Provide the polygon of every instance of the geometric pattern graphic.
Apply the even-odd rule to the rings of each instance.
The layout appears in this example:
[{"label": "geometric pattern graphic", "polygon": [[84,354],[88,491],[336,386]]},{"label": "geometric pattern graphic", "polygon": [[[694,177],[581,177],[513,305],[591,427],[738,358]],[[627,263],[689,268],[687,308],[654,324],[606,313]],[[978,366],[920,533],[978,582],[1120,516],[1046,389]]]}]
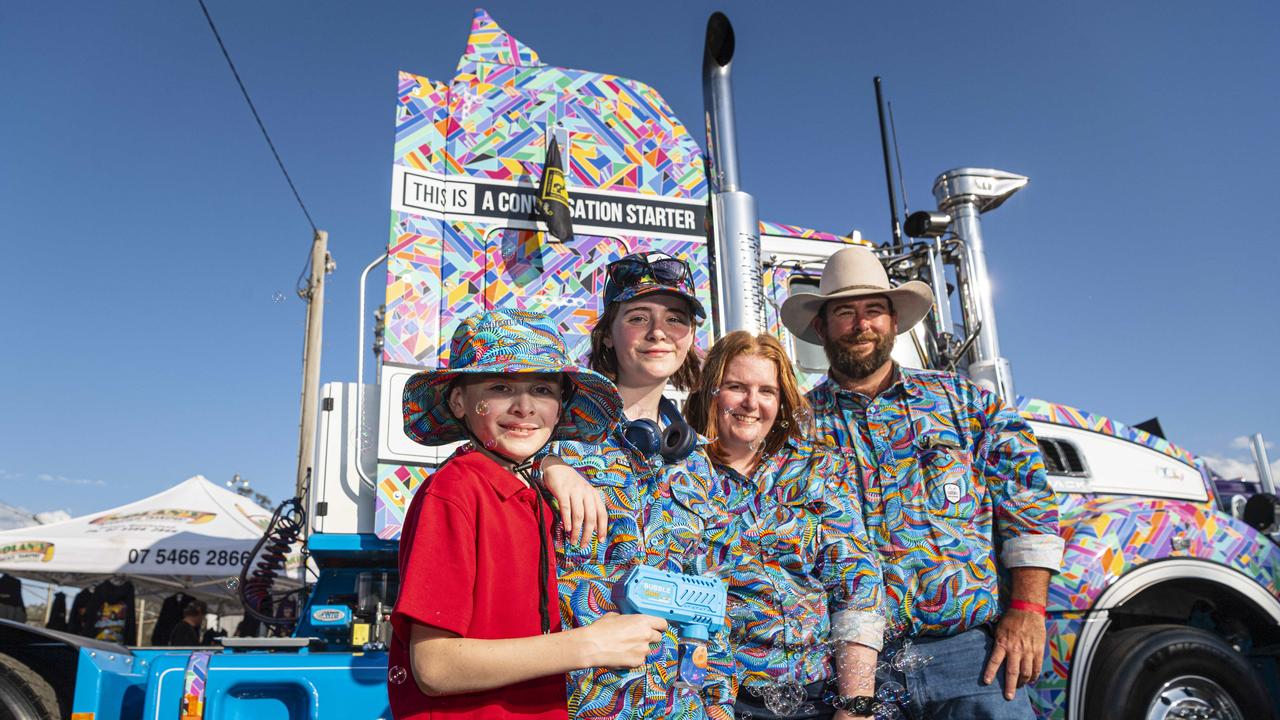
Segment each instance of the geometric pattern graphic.
[{"label": "geometric pattern graphic", "polygon": [[[566,183],[571,199],[577,189],[603,190],[659,198],[706,201],[708,194],[702,154],[695,141],[659,94],[648,85],[612,75],[549,66],[481,10],[476,11],[465,51],[448,85],[402,71],[399,76],[394,165],[440,177],[499,182],[534,188],[543,169],[549,127],[565,140]],[[599,314],[606,264],[629,253],[655,249],[690,262],[699,301],[711,308],[709,261],[705,241],[647,236],[625,229],[612,236],[576,235],[563,243],[550,242],[542,232],[510,227],[507,221],[438,213],[431,216],[393,210],[388,251],[384,361],[435,368],[449,363],[447,340],[461,319],[494,308],[524,309],[549,314],[565,338],[571,360],[581,361],[587,353],[589,332]],[[395,538],[411,493],[425,477],[425,470],[381,464],[378,471],[377,532],[382,537]],[[705,352],[710,340],[710,322],[697,330],[696,346]]]},{"label": "geometric pattern graphic", "polygon": [[398,539],[407,509],[412,496],[434,470],[433,468],[397,465],[380,463],[378,467],[377,486],[378,490],[375,514],[375,526],[378,537],[385,540]]},{"label": "geometric pattern graphic", "polygon": [[1216,511],[1212,504],[1147,498],[1059,494],[1061,533],[1066,543],[1061,573],[1053,578],[1048,595],[1050,662],[1031,696],[1043,718],[1064,718],[1068,681],[1075,645],[1083,628],[1087,611],[1094,606],[1103,591],[1131,570],[1167,558],[1197,558],[1237,570],[1280,598],[1280,549],[1261,534],[1236,519]]},{"label": "geometric pattern graphic", "polygon": [[[809,239],[855,245],[872,246],[866,241],[856,241],[847,236],[842,236],[799,226],[763,221],[759,221],[760,235],[771,235],[802,239]],[[833,252],[839,248],[832,248]]]},{"label": "geometric pattern graphic", "polygon": [[1103,416],[1097,415],[1068,406],[1033,398],[1018,396],[1017,401],[1017,409],[1026,419],[1045,422],[1088,430],[1108,435],[1146,446],[1190,465],[1195,465],[1195,457],[1191,452],[1162,438]]}]

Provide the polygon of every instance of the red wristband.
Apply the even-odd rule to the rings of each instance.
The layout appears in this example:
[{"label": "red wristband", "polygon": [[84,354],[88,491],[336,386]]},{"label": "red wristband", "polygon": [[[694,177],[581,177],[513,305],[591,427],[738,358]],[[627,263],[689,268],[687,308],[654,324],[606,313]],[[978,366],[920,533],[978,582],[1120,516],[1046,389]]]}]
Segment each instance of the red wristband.
[{"label": "red wristband", "polygon": [[1037,614],[1042,617],[1046,616],[1046,609],[1044,605],[1028,601],[1012,599],[1009,608],[1012,610],[1018,610]]}]

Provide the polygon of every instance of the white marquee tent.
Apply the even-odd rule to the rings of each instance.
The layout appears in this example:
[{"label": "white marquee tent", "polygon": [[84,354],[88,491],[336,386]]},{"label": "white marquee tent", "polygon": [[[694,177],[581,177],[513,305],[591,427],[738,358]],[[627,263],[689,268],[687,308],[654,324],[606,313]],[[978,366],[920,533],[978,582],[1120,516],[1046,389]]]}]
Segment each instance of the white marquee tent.
[{"label": "white marquee tent", "polygon": [[[214,600],[230,599],[243,564],[268,523],[271,513],[245,498],[197,475],[150,497],[112,509],[53,523],[0,532],[0,571],[22,578],[55,584],[82,587],[112,576],[124,576],[134,583],[138,595],[166,594],[179,590]],[[288,575],[281,578],[281,587],[299,585],[302,574],[300,559],[291,555]]]}]

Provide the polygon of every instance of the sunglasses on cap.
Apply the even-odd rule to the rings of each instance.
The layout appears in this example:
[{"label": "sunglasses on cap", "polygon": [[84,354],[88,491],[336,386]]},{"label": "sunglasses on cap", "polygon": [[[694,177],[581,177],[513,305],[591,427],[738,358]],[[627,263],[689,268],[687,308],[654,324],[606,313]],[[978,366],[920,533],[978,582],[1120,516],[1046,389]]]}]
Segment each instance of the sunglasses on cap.
[{"label": "sunglasses on cap", "polygon": [[651,260],[645,255],[632,255],[610,263],[607,267],[608,277],[618,293],[625,289],[641,285],[659,285],[669,287],[687,295],[694,296],[694,290],[691,272],[687,264],[682,260],[666,257]]}]

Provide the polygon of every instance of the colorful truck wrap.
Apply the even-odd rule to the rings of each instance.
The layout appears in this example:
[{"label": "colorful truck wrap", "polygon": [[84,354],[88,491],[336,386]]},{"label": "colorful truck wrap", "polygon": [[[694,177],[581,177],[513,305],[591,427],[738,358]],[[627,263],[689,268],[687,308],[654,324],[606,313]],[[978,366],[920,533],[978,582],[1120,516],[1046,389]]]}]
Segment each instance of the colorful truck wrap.
[{"label": "colorful truck wrap", "polygon": [[[580,356],[600,307],[606,264],[632,251],[654,249],[689,260],[703,304],[713,302],[711,190],[704,153],[658,93],[648,85],[615,76],[548,65],[480,9],[453,79],[443,83],[406,72],[399,73],[389,244],[365,273],[386,262],[385,342],[376,384],[336,383],[325,386],[309,512],[311,555],[319,570],[291,638],[248,638],[208,652],[126,648],[0,622],[0,652],[19,659],[47,682],[61,716],[83,720],[130,718],[388,718],[386,682],[408,682],[406,669],[387,666],[385,617],[395,599],[396,540],[410,499],[450,449],[425,449],[404,436],[400,407],[403,384],[414,371],[447,363],[448,339],[459,319],[491,307],[516,307],[550,314]],[[1146,685],[1124,685],[1116,663],[1150,661],[1132,630],[1147,627],[1148,640],[1183,630],[1204,634],[1241,660],[1232,672],[1256,678],[1275,705],[1280,693],[1275,657],[1280,650],[1280,549],[1269,535],[1222,510],[1208,475],[1192,454],[1155,435],[1065,406],[1023,397],[1018,406],[1038,435],[1053,486],[1059,493],[1066,558],[1050,589],[1047,662],[1032,694],[1039,717],[1060,720],[1112,716],[1118,687],[1131,694]],[[807,388],[823,377],[823,350],[790,336],[778,319],[778,307],[789,294],[816,286],[825,259],[842,246],[866,240],[763,221],[759,226],[766,330],[783,339]],[[552,137],[561,147],[576,234],[566,242],[555,241],[535,217],[534,196]],[[1205,684],[1176,677],[1150,691],[1152,717],[1238,717]],[[894,357],[906,366],[935,366],[941,341],[922,326],[900,340]],[[900,247],[885,262],[896,277],[923,272],[926,263],[903,262]],[[696,347],[705,352],[717,329],[709,322],[699,329]],[[1237,710],[1249,703],[1223,680],[1220,688]],[[941,259],[961,257],[963,247],[938,244]]]}]

